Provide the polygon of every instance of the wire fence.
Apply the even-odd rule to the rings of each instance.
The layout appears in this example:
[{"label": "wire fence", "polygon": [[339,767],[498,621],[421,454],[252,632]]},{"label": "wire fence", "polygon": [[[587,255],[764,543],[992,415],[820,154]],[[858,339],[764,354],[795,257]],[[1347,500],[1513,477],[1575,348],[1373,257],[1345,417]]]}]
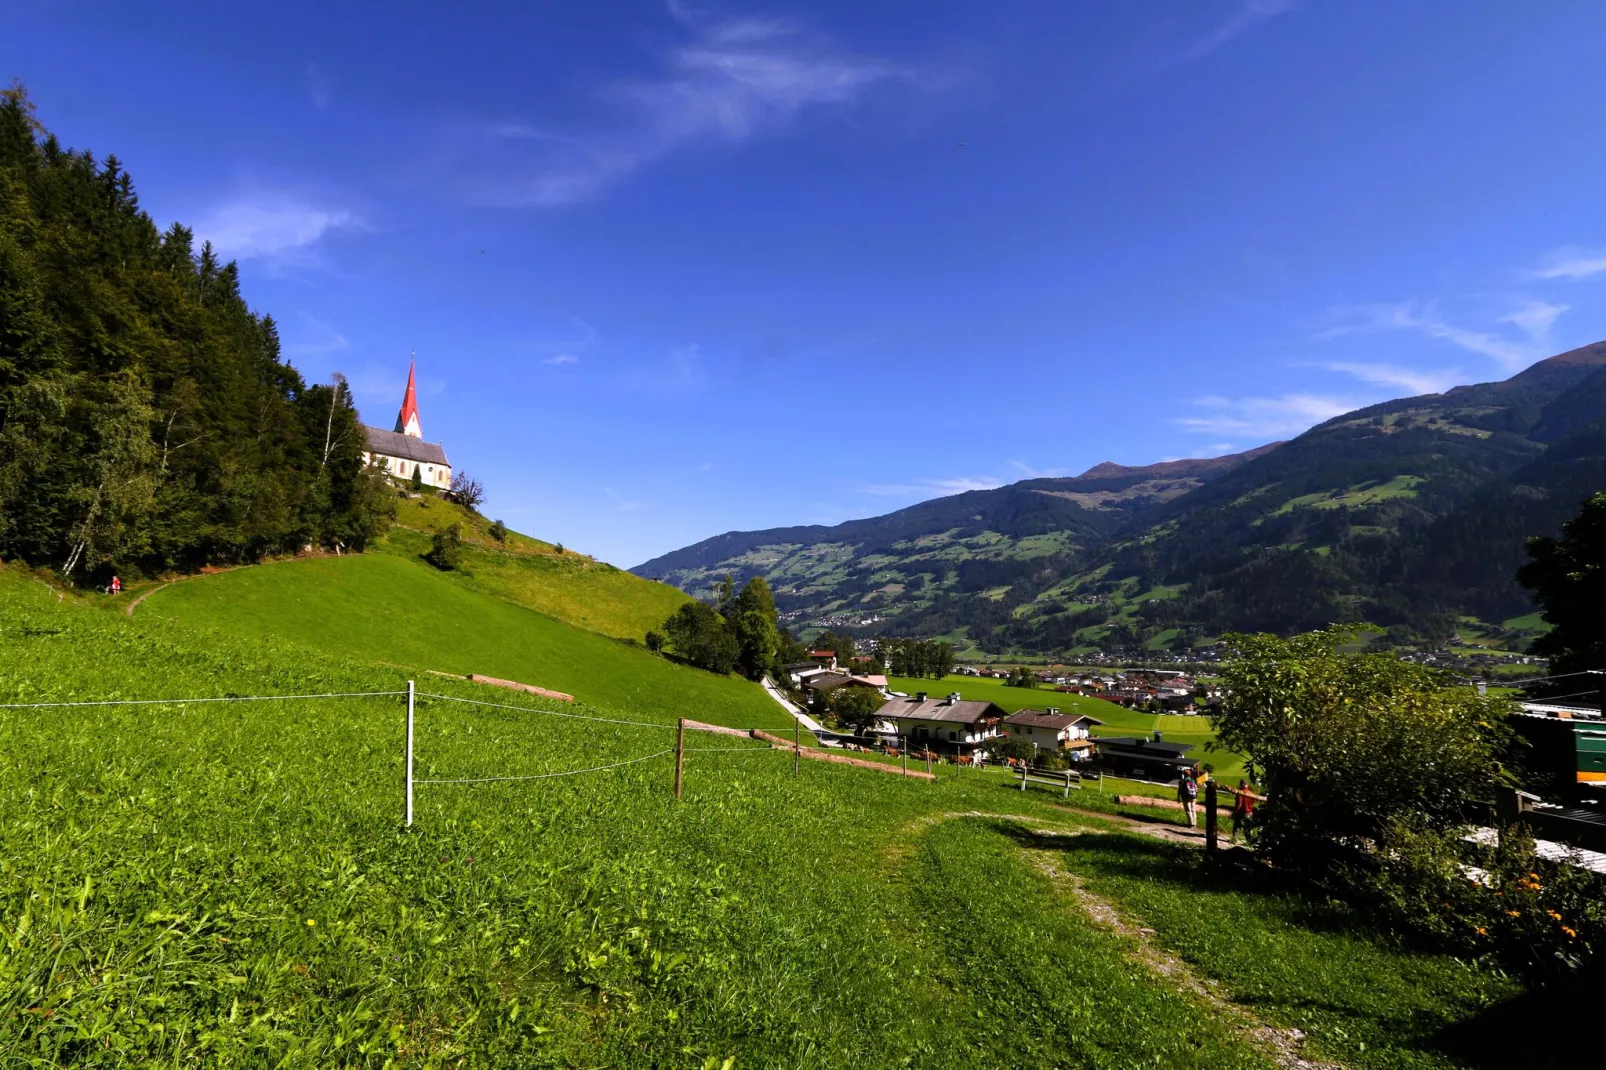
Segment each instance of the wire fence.
[{"label": "wire fence", "polygon": [[341,698],[388,697],[405,696],[406,690],[318,694],[196,697],[152,699],[120,699],[0,704],[0,709],[91,707],[147,705],[179,705],[199,703],[282,701]]},{"label": "wire fence", "polygon": [[[680,798],[681,768],[687,754],[753,752],[782,753],[774,744],[685,748],[684,735],[689,722],[682,718],[676,723],[646,722],[557,711],[537,707],[494,702],[432,692],[418,692],[410,680],[405,690],[275,695],[235,695],[142,699],[110,699],[0,703],[0,710],[151,706],[180,706],[205,703],[268,702],[404,697],[406,701],[405,786],[405,824],[413,825],[414,787],[424,785],[466,785],[544,780],[608,771],[675,755],[675,796]],[[421,698],[599,724],[676,731],[676,745],[645,755],[606,764],[534,774],[421,779],[414,776],[414,727],[416,700]],[[725,728],[729,732],[736,733],[755,730]],[[690,721],[693,730],[709,728]]]}]

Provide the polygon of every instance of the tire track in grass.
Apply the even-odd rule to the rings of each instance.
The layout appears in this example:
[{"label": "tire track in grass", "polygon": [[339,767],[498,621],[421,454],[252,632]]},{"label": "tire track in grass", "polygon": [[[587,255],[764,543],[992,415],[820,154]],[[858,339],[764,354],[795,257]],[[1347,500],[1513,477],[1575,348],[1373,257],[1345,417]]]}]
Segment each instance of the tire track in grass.
[{"label": "tire track in grass", "polygon": [[[1154,941],[1154,930],[1127,918],[1113,903],[1087,889],[1080,877],[1058,866],[1058,851],[1021,848],[1030,862],[1058,888],[1066,892],[1079,909],[1092,923],[1125,939],[1132,961],[1185,997],[1201,1005],[1227,1023],[1241,1037],[1286,1070],[1345,1070],[1342,1064],[1305,1058],[1303,1051],[1305,1035],[1301,1029],[1270,1026],[1247,1009],[1221,995],[1216,982],[1199,977],[1183,959]],[[900,864],[912,854],[914,838],[940,823],[957,819],[979,819],[1016,822],[1031,838],[1052,841],[1063,837],[1104,834],[1126,830],[1153,835],[1155,831],[1139,822],[1114,820],[1107,815],[1079,811],[1076,816],[1088,818],[1073,829],[1058,825],[1040,816],[992,813],[973,810],[927,814],[909,823],[887,848],[887,859]]]},{"label": "tire track in grass", "polygon": [[[1345,1070],[1341,1064],[1307,1059],[1302,1053],[1305,1036],[1301,1029],[1272,1027],[1241,1006],[1220,995],[1216,982],[1200,978],[1182,958],[1157,943],[1153,938],[1155,931],[1126,918],[1113,903],[1090,891],[1077,875],[1057,866],[1056,852],[1023,848],[1036,867],[1069,895],[1090,921],[1123,937],[1130,943],[1132,959],[1148,971],[1164,979],[1178,991],[1204,1005],[1227,1020],[1240,1033],[1287,1070]],[[1026,829],[1034,837],[1053,839],[1066,833]]]}]

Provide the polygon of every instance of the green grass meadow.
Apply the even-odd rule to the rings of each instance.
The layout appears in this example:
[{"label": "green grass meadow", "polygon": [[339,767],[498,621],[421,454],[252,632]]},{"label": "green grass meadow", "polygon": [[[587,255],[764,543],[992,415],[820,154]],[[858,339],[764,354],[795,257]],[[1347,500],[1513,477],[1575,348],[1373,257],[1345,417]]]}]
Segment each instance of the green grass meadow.
[{"label": "green grass meadow", "polygon": [[174,584],[150,596],[137,610],[137,618],[160,616],[186,626],[216,629],[232,635],[287,639],[320,651],[399,666],[426,680],[426,670],[512,679],[569,693],[586,704],[663,719],[681,716],[743,727],[789,728],[792,720],[754,684],[683,667],[622,641],[570,626],[550,616],[469,587],[450,575],[390,553],[302,559],[199,577]]},{"label": "green grass meadow", "polygon": [[463,526],[465,543],[462,567],[447,575],[452,582],[531,608],[573,625],[617,638],[641,641],[648,630],[661,630],[664,621],[689,597],[670,585],[652,582],[593,558],[509,530],[502,542],[492,538],[485,518],[439,498],[425,496],[401,501],[396,522],[377,549],[417,562],[431,547],[431,533],[454,522]]},{"label": "green grass meadow", "polygon": [[[174,585],[132,617],[90,610],[0,567],[0,703],[393,691],[444,641],[446,668],[566,678],[587,703],[578,708],[436,677],[426,691],[505,702],[513,710],[426,699],[417,710],[417,774],[425,780],[539,774],[647,758],[607,772],[520,782],[418,785],[416,826],[402,828],[403,706],[398,695],[313,700],[0,709],[0,1065],[260,1067],[1270,1067],[1270,1055],[1213,1009],[1137,962],[1130,938],[1094,924],[1034,861],[1049,830],[1063,863],[1206,973],[1232,975],[1229,991],[1271,1023],[1307,1028],[1315,1054],[1356,1052],[1355,1067],[1494,1066],[1449,1052],[1437,1027],[1477,1025],[1514,995],[1506,983],[1458,963],[1396,947],[1352,919],[1338,943],[1320,906],[1287,892],[1277,900],[1200,883],[1180,858],[1041,791],[1020,792],[990,773],[942,774],[935,783],[789,758],[730,737],[692,734],[681,802],[672,795],[672,718],[682,713],[746,723],[767,714],[750,685],[710,678],[450,582],[399,559],[376,554],[359,569],[326,571],[323,561],[267,566]],[[1336,989],[1363,986],[1412,998],[1404,1010],[1358,994],[1330,1013]],[[417,626],[382,615],[378,595],[413,595]],[[576,712],[645,724],[605,724],[552,715]]]}]

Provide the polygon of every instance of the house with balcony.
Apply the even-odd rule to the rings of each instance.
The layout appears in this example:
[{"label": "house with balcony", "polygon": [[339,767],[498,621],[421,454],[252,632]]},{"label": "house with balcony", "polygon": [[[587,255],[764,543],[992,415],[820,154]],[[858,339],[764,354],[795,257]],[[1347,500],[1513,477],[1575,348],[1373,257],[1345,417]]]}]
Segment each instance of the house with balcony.
[{"label": "house with balcony", "polygon": [[1091,727],[1102,724],[1101,720],[1088,716],[1062,713],[1058,708],[1050,707],[1045,710],[1023,709],[1001,721],[1004,734],[1028,740],[1040,750],[1068,750],[1076,760],[1083,760],[1091,756],[1094,745],[1090,735]]},{"label": "house with balcony", "polygon": [[993,701],[964,701],[956,691],[940,699],[932,699],[923,691],[912,696],[890,699],[876,714],[876,730],[878,734],[895,736],[912,746],[947,753],[985,758],[988,741],[1001,737],[1001,723],[1008,714]]}]

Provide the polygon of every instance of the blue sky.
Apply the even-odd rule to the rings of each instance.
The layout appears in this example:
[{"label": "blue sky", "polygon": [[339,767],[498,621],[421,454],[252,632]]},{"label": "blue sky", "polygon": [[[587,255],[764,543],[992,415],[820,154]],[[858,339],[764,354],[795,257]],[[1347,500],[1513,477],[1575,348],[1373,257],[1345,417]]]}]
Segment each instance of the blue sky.
[{"label": "blue sky", "polygon": [[489,487],[489,512],[517,528],[627,565],[725,530],[841,520],[1024,477],[1250,448],[1364,403],[1510,375],[1540,357],[1606,337],[1606,100],[1597,73],[1606,4],[1235,0],[748,4],[597,1],[591,4],[13,4],[0,37],[0,75],[24,79],[46,124],[68,144],[121,157],[158,222],[185,221],[242,264],[248,299],[279,321],[288,356],[312,379],[346,373],[368,420],[389,426],[400,400],[409,353],[418,353],[424,433]]}]

